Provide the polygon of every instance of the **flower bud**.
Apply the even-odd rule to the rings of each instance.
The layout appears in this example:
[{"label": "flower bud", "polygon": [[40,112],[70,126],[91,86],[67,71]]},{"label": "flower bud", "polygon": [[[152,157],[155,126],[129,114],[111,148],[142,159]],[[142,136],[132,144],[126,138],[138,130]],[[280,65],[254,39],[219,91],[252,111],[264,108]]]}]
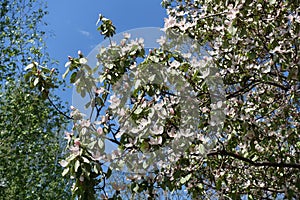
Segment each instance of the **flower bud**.
[{"label": "flower bud", "polygon": [[103,130],[100,126],[97,130],[97,132],[100,136],[101,135],[103,134]]},{"label": "flower bud", "polygon": [[82,182],[84,181],[84,176],[81,175],[79,180]]},{"label": "flower bud", "polygon": [[77,146],[80,146],[81,142],[80,144],[80,140],[81,139],[77,138],[74,140],[74,144]]},{"label": "flower bud", "polygon": [[175,114],[175,112],[173,108],[170,108],[170,114],[173,115]]},{"label": "flower bud", "polygon": [[78,53],[79,58],[83,58],[84,57],[82,53],[83,52],[79,50]]}]

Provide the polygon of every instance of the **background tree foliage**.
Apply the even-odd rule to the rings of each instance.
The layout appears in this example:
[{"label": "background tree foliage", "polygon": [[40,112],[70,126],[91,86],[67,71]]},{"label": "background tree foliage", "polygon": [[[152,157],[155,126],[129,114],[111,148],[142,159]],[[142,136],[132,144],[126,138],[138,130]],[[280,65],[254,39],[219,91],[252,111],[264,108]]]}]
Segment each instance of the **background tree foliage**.
[{"label": "background tree foliage", "polygon": [[[165,0],[161,3],[167,10],[169,17],[165,21],[164,29],[167,34],[179,39],[187,36],[197,45],[206,50],[206,55],[199,55],[200,60],[193,59],[193,55],[189,55],[170,47],[167,40],[160,38],[161,47],[153,50],[147,54],[143,44],[143,40],[137,39],[130,40],[130,36],[125,34],[123,40],[118,44],[112,41],[108,47],[102,48],[97,56],[99,66],[89,66],[86,59],[80,51],[77,58],[70,57],[64,77],[71,73],[70,80],[82,97],[89,96],[91,100],[85,105],[93,112],[86,117],[76,108],[72,107],[73,128],[67,135],[69,147],[69,155],[59,163],[65,168],[63,174],[74,180],[72,190],[74,198],[83,199],[117,199],[126,198],[123,192],[129,189],[134,199],[136,193],[144,198],[155,199],[162,197],[161,190],[167,193],[181,190],[186,191],[195,199],[240,199],[244,197],[250,199],[300,199],[300,147],[299,136],[300,68],[299,47],[300,20],[299,1],[295,0],[280,1],[268,0],[239,0],[235,1],[201,0]],[[169,85],[138,81],[138,74],[152,73],[147,68],[156,65],[168,69],[170,73],[180,75],[189,83],[196,94],[197,103],[197,128],[180,130],[179,126],[191,120],[178,105],[177,96]],[[191,138],[185,151],[169,150],[168,159],[155,163],[150,159],[160,149],[178,141],[182,136]],[[223,80],[224,98],[213,103],[210,84],[210,76],[215,76],[216,80]],[[100,14],[98,31],[107,39],[115,34],[115,28],[110,20]],[[143,167],[146,173],[124,173],[125,181],[110,181],[116,169],[132,170],[132,163]],[[219,124],[222,129],[213,129],[211,116],[217,107],[222,110],[225,120],[214,122]],[[105,152],[105,141],[112,142],[119,147],[111,155]],[[129,102],[114,91],[132,91]],[[98,76],[97,71],[101,65],[103,69]],[[126,80],[119,82],[123,76],[127,76]],[[133,79],[137,81],[133,84],[129,84]],[[106,188],[113,189],[109,194]],[[162,78],[169,76],[161,73]],[[127,102],[129,106],[121,107]],[[153,113],[159,117],[153,118]],[[29,73],[33,73],[30,66]]]},{"label": "background tree foliage", "polygon": [[[58,159],[60,158],[62,150],[61,135],[62,130],[65,126],[65,121],[53,107],[50,102],[44,101],[36,88],[30,88],[23,78],[24,72],[24,68],[34,60],[38,61],[41,64],[51,64],[45,49],[44,39],[45,33],[42,28],[46,25],[43,20],[44,15],[47,14],[45,3],[42,1],[28,0],[3,0],[0,4],[0,37],[1,41],[0,50],[0,79],[1,83],[0,90],[0,187],[1,199],[66,199],[70,198],[70,193],[66,188],[67,182],[61,177],[61,169],[58,164]],[[60,102],[58,97],[51,95],[53,102]],[[53,80],[58,84],[58,80]],[[53,75],[57,72],[52,71]]]}]

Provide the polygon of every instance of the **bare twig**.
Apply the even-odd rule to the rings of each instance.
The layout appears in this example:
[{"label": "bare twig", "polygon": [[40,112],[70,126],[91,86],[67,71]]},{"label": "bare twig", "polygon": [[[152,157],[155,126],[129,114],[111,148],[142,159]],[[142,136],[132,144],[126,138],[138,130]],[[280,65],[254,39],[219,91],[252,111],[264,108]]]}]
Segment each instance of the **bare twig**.
[{"label": "bare twig", "polygon": [[67,115],[58,108],[49,97],[48,95],[47,99],[48,99],[50,103],[55,109],[56,110],[62,115],[67,118],[67,119],[72,120],[73,118]]}]

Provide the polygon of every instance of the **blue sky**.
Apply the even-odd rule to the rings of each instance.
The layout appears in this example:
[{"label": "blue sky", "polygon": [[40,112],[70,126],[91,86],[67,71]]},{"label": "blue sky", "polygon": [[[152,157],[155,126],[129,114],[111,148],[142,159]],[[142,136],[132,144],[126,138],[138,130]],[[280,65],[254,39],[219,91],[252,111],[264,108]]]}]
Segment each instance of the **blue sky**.
[{"label": "blue sky", "polygon": [[103,37],[96,31],[96,23],[99,13],[112,20],[116,27],[118,33],[134,28],[149,27],[163,27],[164,21],[164,17],[166,17],[166,13],[160,4],[161,0],[90,0],[86,1],[62,0],[50,0],[48,3],[49,14],[46,19],[49,25],[48,28],[50,37],[47,39],[48,51],[51,57],[59,61],[60,63],[60,70],[62,71],[68,55],[77,56],[77,51],[80,50],[86,54],[90,51],[98,44],[103,41]]},{"label": "blue sky", "polygon": [[[166,15],[166,11],[161,6],[161,0],[89,0],[85,1],[71,0],[47,0],[49,14],[45,19],[48,24],[48,37],[46,41],[49,53],[51,58],[57,60],[59,63],[59,69],[61,76],[65,71],[64,65],[68,61],[67,56],[77,56],[77,51],[80,50],[86,55],[96,46],[103,41],[103,38],[96,29],[97,29],[96,23],[100,13],[106,17],[111,19],[116,27],[116,32],[118,33],[135,28],[150,27],[163,27]],[[69,102],[70,106],[72,103],[72,90],[69,89],[65,92],[60,91],[58,94],[63,100]]]}]

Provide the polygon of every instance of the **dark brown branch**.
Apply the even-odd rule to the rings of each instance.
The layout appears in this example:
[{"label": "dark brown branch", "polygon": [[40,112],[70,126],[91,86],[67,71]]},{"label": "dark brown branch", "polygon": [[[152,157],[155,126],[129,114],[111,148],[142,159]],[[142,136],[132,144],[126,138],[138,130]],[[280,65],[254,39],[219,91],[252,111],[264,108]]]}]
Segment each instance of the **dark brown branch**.
[{"label": "dark brown branch", "polygon": [[245,162],[257,167],[262,166],[275,167],[279,167],[284,168],[282,167],[293,168],[300,169],[300,164],[294,163],[285,163],[279,162],[281,163],[262,162],[255,162],[250,159],[244,157],[240,155],[230,152],[229,152],[225,150],[218,150],[220,151],[215,151],[207,154],[207,156],[213,156],[218,155],[229,156],[234,158]]},{"label": "dark brown branch", "polygon": [[261,82],[263,83],[277,87],[285,91],[287,91],[291,88],[287,88],[282,85],[279,84],[274,82],[268,81],[263,81],[265,82]]},{"label": "dark brown branch", "polygon": [[239,90],[234,92],[235,93],[228,94],[226,97],[226,99],[228,99],[244,94],[248,92],[258,85],[260,84],[257,82],[255,83],[251,83],[248,85]]},{"label": "dark brown branch", "polygon": [[110,138],[105,138],[108,140],[120,146],[121,144],[118,140]]},{"label": "dark brown branch", "polygon": [[67,115],[58,108],[49,97],[48,95],[47,99],[48,99],[50,103],[55,109],[56,110],[62,115],[67,118],[67,119],[72,120],[73,118]]},{"label": "dark brown branch", "polygon": [[[121,145],[121,143],[117,140],[116,136],[119,132],[120,130],[120,126],[116,131],[115,129],[116,132],[111,131],[112,134],[115,142],[116,141],[119,143],[114,142],[119,145]],[[112,127],[111,129],[113,129]]]}]

